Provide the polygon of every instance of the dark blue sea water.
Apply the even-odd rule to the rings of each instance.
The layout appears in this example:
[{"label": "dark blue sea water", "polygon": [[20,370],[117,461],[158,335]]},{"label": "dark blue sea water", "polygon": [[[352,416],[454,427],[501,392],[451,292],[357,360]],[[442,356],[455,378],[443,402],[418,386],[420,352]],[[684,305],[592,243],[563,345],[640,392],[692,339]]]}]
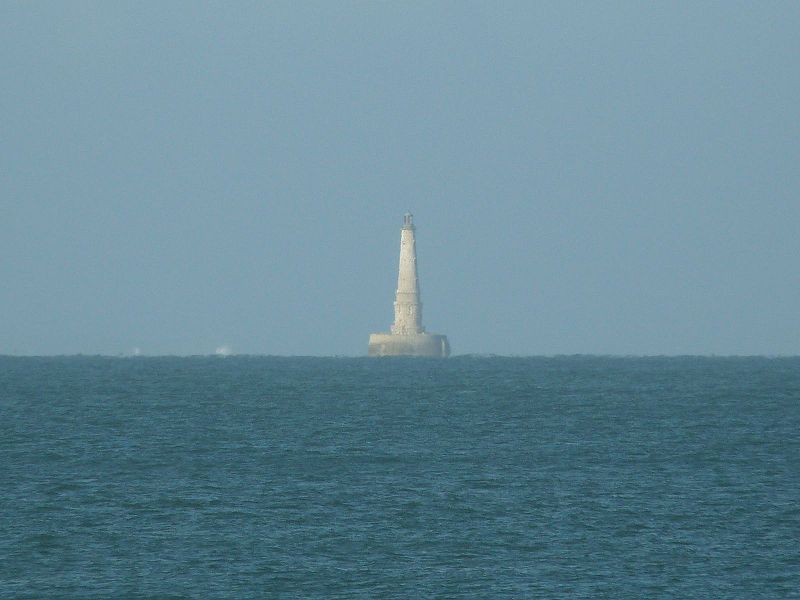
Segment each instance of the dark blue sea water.
[{"label": "dark blue sea water", "polygon": [[800,598],[800,359],[732,358],[452,358],[448,360],[233,357],[159,358],[5,358],[0,358],[0,597],[5,598],[556,598]]}]

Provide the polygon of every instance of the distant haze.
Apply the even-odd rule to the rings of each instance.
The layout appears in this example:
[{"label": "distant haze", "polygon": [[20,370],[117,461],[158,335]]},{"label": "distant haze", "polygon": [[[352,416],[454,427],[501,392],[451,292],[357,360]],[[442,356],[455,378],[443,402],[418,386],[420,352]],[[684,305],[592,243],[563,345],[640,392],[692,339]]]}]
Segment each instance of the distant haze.
[{"label": "distant haze", "polygon": [[402,214],[410,209],[415,216],[425,326],[449,336],[454,353],[800,354],[800,2],[610,2],[455,2],[408,3],[2,2],[0,18],[0,354],[366,354],[369,332],[388,330],[392,317]]}]

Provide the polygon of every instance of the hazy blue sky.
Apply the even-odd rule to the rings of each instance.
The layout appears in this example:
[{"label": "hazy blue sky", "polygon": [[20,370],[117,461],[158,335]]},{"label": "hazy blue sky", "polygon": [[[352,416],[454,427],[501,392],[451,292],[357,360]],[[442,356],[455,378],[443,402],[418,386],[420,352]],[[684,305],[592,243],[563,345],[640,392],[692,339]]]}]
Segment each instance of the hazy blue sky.
[{"label": "hazy blue sky", "polygon": [[800,3],[796,2],[558,2],[234,2],[2,2],[0,18],[0,354],[98,353],[207,354],[226,343],[239,353],[365,355],[369,332],[387,330],[391,321],[402,215],[408,208],[415,214],[425,326],[449,335],[454,353],[799,354],[800,337]]}]

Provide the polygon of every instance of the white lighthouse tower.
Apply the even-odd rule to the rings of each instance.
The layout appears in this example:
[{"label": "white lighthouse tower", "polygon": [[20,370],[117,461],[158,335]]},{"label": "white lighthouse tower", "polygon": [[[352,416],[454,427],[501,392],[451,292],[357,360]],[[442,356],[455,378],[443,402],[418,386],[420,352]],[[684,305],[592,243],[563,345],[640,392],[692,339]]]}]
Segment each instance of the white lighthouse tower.
[{"label": "white lighthouse tower", "polygon": [[427,333],[422,324],[422,308],[417,267],[415,235],[415,227],[413,223],[413,215],[406,213],[401,231],[401,238],[398,282],[394,307],[394,322],[389,333],[374,333],[370,335],[368,352],[369,356],[407,356],[446,357],[451,353],[446,335]]}]

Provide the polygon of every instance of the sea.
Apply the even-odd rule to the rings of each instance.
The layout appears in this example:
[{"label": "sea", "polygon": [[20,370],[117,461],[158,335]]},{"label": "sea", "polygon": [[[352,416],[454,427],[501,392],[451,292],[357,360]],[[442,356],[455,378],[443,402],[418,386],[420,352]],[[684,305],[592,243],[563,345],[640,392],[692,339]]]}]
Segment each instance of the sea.
[{"label": "sea", "polygon": [[0,357],[0,598],[682,598],[800,598],[800,358],[632,357],[565,356],[535,357],[456,356],[446,360],[240,356],[180,357]]}]

